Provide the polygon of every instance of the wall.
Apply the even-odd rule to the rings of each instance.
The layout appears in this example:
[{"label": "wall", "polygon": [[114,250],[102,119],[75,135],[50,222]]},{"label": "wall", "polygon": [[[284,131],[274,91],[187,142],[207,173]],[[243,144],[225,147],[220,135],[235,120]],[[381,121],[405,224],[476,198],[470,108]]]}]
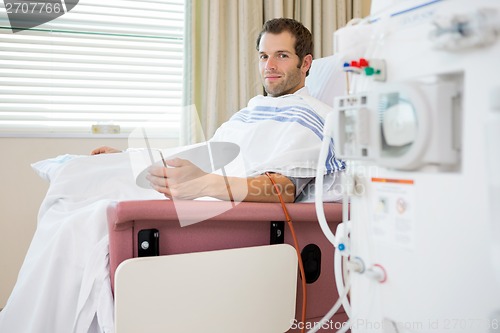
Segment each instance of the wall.
[{"label": "wall", "polygon": [[0,195],[0,308],[4,307],[15,283],[17,275],[29,246],[36,227],[38,210],[48,188],[48,183],[39,177],[31,168],[30,164],[37,161],[67,153],[76,154],[87,154],[94,148],[105,145],[123,149],[127,148],[127,139],[102,139],[37,138],[0,138],[0,151],[2,155],[0,167],[0,181],[1,186]]}]

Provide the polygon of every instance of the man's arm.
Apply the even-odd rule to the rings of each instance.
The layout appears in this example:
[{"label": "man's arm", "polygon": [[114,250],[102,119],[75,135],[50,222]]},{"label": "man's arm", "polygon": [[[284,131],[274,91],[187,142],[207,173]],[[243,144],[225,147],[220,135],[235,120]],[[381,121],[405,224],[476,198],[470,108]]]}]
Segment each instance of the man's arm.
[{"label": "man's arm", "polygon": [[260,175],[253,177],[246,178],[234,177],[226,177],[216,174],[209,174],[204,172],[189,161],[180,159],[175,159],[166,161],[168,168],[157,166],[151,167],[148,179],[155,190],[170,198],[183,199],[193,199],[206,196],[212,197],[223,200],[265,202],[279,202],[276,190],[270,178],[274,180],[285,202],[293,202],[295,198],[295,186],[291,180],[283,175],[274,173],[268,175]]}]

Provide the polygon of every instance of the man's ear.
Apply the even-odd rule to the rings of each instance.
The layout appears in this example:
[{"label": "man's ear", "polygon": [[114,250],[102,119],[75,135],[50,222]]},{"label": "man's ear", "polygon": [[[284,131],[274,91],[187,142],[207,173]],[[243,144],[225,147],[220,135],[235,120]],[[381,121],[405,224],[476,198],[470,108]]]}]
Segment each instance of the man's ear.
[{"label": "man's ear", "polygon": [[304,56],[302,64],[302,70],[304,74],[309,70],[312,64],[312,61],[313,59],[311,54],[308,54]]}]

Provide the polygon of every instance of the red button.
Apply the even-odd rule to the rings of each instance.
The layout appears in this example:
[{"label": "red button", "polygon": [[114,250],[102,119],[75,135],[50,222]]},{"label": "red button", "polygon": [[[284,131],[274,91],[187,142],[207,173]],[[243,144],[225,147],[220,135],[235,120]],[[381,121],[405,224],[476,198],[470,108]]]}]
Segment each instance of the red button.
[{"label": "red button", "polygon": [[363,58],[360,58],[359,61],[359,66],[362,67],[368,67],[369,64],[367,60]]}]

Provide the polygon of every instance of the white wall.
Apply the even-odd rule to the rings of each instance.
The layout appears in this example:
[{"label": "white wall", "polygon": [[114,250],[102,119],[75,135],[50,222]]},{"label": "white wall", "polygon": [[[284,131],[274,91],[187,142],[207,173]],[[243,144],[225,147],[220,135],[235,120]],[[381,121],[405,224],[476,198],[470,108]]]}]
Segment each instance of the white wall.
[{"label": "white wall", "polygon": [[114,139],[94,138],[90,139],[48,138],[0,138],[0,150],[1,154],[0,171],[0,286],[0,308],[4,307],[15,283],[20,268],[36,227],[36,221],[38,210],[48,188],[48,183],[40,178],[31,168],[30,164],[34,162],[66,153],[77,154],[87,154],[95,147],[106,145],[122,149],[127,149],[127,139]]}]

